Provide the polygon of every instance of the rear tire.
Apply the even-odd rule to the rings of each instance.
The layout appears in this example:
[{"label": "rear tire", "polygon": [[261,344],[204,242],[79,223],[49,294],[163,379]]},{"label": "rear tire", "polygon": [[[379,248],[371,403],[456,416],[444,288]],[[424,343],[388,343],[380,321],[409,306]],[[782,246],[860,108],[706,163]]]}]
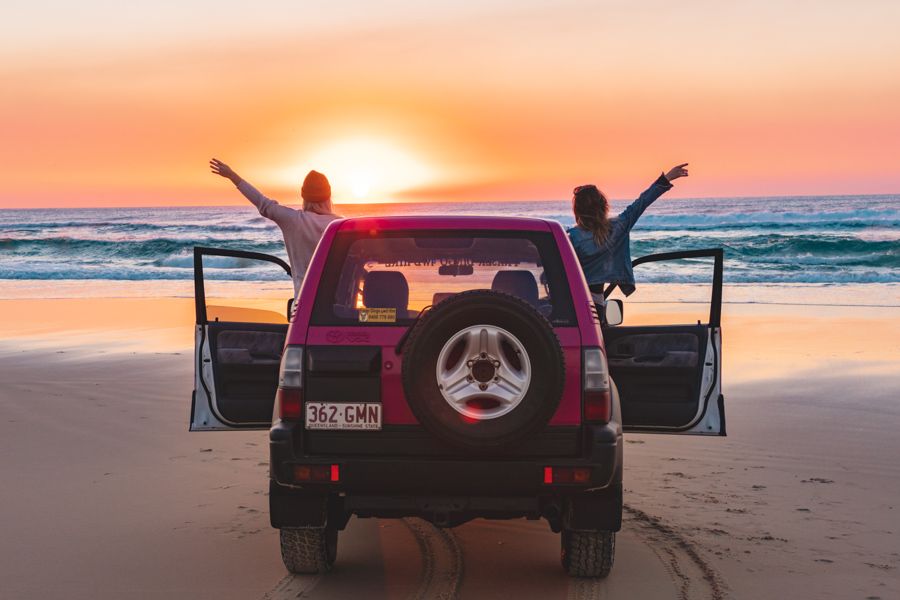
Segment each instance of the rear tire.
[{"label": "rear tire", "polygon": [[613,565],[615,549],[615,533],[610,531],[590,531],[563,529],[561,535],[561,563],[569,576],[576,577],[604,578],[608,576]]},{"label": "rear tire", "polygon": [[293,574],[314,574],[327,572],[331,569],[336,559],[337,550],[338,532],[337,528],[325,525],[325,527],[293,528],[281,528],[280,533],[280,544],[282,559],[287,570]]}]

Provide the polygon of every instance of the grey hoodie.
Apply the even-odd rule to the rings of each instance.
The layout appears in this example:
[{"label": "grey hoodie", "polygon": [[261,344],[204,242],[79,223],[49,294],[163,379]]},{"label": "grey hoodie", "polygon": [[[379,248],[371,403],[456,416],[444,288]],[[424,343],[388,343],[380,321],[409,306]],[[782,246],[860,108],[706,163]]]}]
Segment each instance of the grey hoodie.
[{"label": "grey hoodie", "polygon": [[325,229],[330,222],[341,217],[333,214],[325,215],[284,206],[265,196],[249,183],[243,180],[238,183],[237,188],[258,210],[261,216],[272,220],[278,225],[282,232],[291,267],[295,299],[298,294],[313,253]]}]

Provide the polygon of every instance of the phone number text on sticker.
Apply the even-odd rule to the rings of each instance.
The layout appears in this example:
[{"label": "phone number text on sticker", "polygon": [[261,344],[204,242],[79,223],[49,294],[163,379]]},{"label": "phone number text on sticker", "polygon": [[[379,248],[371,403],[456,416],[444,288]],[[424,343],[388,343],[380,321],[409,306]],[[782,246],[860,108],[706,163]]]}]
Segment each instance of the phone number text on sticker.
[{"label": "phone number text on sticker", "polygon": [[397,312],[396,308],[367,308],[358,310],[358,320],[362,323],[394,323],[397,319]]},{"label": "phone number text on sticker", "polygon": [[373,430],[380,430],[382,426],[382,405],[378,403],[334,403],[312,402],[306,404],[305,417],[307,429]]}]

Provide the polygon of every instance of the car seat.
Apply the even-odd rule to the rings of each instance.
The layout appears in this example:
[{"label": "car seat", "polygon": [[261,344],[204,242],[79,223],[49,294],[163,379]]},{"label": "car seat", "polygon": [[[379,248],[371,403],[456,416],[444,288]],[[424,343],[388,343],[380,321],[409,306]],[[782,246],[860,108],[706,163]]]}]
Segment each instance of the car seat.
[{"label": "car seat", "polygon": [[363,289],[363,305],[368,308],[393,308],[397,310],[398,316],[405,317],[407,313],[409,298],[409,287],[405,276],[400,271],[373,271],[366,274]]},{"label": "car seat", "polygon": [[492,290],[506,293],[518,297],[536,307],[538,306],[539,295],[537,282],[532,272],[525,270],[500,270],[494,277],[491,287]]}]

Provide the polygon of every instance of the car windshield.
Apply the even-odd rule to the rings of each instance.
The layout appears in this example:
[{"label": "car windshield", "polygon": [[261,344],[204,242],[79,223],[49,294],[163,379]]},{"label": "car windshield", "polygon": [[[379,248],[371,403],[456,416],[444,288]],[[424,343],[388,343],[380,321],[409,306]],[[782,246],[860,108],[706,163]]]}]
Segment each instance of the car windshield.
[{"label": "car windshield", "polygon": [[337,277],[332,291],[320,289],[319,298],[326,294],[331,296],[330,317],[338,320],[375,323],[401,322],[413,319],[426,307],[434,306],[458,293],[470,290],[494,290],[514,295],[529,303],[550,319],[554,313],[554,294],[550,293],[554,286],[545,272],[547,253],[552,252],[552,264],[557,265],[559,258],[551,239],[537,240],[542,234],[518,237],[506,235],[501,237],[482,233],[481,236],[463,237],[407,236],[360,237],[336,246],[341,258]]}]

